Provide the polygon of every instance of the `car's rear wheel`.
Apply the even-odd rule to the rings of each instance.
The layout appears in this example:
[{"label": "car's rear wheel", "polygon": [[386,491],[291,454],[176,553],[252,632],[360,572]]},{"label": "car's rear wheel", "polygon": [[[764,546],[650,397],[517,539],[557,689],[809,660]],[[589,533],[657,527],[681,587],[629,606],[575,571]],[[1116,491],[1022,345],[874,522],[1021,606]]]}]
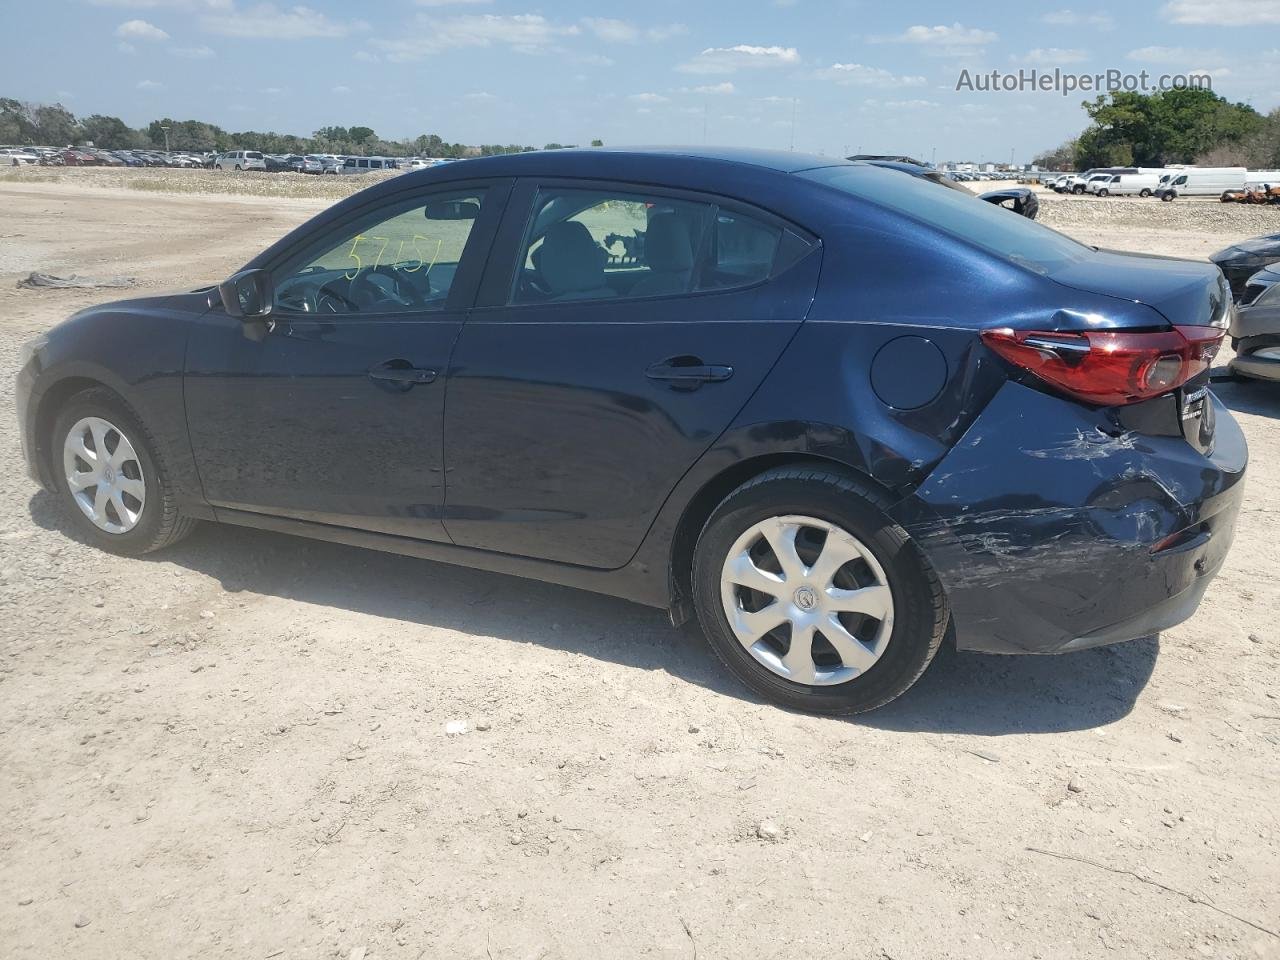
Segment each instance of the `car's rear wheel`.
[{"label": "car's rear wheel", "polygon": [[105,389],[90,389],[73,396],[57,415],[53,432],[54,467],[58,485],[79,530],[93,543],[111,552],[139,556],[176,542],[188,534],[196,522],[178,514],[174,492],[156,444],[139,420],[115,394]]},{"label": "car's rear wheel", "polygon": [[718,507],[704,526],[696,547],[693,576],[695,607],[710,645],[731,672],[761,696],[784,706],[818,713],[849,714],[881,707],[907,690],[929,665],[944,635],[948,615],[944,592],[926,559],[904,530],[886,515],[883,495],[853,477],[814,468],[793,467],[771,470],[737,488]]}]

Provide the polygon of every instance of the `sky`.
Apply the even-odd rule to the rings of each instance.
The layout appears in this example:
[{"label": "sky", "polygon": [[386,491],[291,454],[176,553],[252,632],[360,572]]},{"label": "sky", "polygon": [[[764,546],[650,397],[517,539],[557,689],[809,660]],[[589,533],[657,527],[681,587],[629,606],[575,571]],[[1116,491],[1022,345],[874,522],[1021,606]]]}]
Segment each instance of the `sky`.
[{"label": "sky", "polygon": [[324,125],[367,125],[387,140],[437,133],[450,142],[497,143],[718,144],[760,146],[834,155],[853,152],[907,154],[926,160],[1026,161],[1082,130],[1088,121],[1080,105],[1092,92],[979,90],[979,74],[1061,70],[1070,73],[1209,73],[1214,91],[1265,112],[1280,105],[1280,0],[1132,0],[1064,6],[993,0],[979,4],[853,0],[652,0],[623,4],[573,0],[543,5],[522,0],[308,0],[307,5],[220,0],[0,0],[0,96],[39,102],[61,102],[79,116],[103,112],[140,127],[159,117],[206,120],[230,130],[268,130],[305,135]]}]

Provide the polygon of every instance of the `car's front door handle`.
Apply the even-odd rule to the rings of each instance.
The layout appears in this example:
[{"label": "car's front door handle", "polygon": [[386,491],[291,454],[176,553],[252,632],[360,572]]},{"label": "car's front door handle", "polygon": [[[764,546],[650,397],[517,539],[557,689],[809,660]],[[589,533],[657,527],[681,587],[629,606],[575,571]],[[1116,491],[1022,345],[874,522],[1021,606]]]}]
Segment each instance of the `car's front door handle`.
[{"label": "car's front door handle", "polygon": [[402,359],[392,359],[368,369],[368,376],[373,380],[396,385],[406,390],[415,385],[432,383],[438,375],[436,370],[413,366],[409,361]]},{"label": "car's front door handle", "polygon": [[684,389],[695,389],[704,383],[725,381],[731,378],[734,372],[732,366],[721,364],[706,364],[696,357],[683,356],[670,358],[650,365],[644,372],[649,379],[668,382],[673,388]]}]

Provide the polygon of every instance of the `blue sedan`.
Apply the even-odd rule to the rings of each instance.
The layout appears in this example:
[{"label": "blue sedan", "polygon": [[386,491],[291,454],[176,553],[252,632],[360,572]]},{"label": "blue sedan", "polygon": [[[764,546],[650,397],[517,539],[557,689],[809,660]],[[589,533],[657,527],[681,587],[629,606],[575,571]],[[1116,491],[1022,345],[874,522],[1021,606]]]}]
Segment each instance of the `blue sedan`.
[{"label": "blue sedan", "polygon": [[1149,635],[1191,616],[1229,549],[1248,455],[1240,429],[1208,389],[1208,369],[1230,321],[1230,291],[1212,264],[1096,250],[990,204],[894,169],[791,152],[601,149],[520,154],[441,165],[385,181],[327,209],[218,285],[84,310],[27,347],[16,398],[30,473],[63,501],[80,534],[107,550],[134,556],[173,544],[201,520],[247,525],[573,585],[668,610],[675,624],[695,617],[725,666],[762,697],[789,707],[831,714],[870,710],[899,696],[923,673],[946,636],[962,650],[1050,654]]}]

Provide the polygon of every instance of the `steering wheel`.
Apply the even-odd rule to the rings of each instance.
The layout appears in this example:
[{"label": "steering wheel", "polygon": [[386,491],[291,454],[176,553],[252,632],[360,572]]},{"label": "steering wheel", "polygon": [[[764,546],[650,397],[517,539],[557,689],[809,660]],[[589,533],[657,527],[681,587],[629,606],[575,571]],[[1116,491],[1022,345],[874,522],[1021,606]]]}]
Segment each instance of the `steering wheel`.
[{"label": "steering wheel", "polygon": [[339,314],[358,312],[361,306],[350,297],[350,285],[345,293],[341,288],[339,280],[331,280],[316,291],[315,298],[316,313]]},{"label": "steering wheel", "polygon": [[[405,281],[402,272],[389,265],[380,265],[360,271],[351,281],[349,292],[351,296],[363,300],[366,306],[392,300],[402,307],[423,306],[418,290]],[[390,292],[384,287],[373,282],[372,277],[376,275],[386,277],[392,287]]]}]

